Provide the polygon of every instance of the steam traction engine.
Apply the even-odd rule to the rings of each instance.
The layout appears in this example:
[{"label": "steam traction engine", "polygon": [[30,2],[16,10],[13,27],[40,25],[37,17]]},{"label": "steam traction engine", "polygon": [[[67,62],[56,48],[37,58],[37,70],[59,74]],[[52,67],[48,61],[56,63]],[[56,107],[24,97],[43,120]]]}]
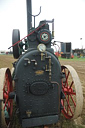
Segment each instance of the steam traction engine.
[{"label": "steam traction engine", "polygon": [[[52,43],[53,36],[54,30],[54,20],[50,21],[40,21],[39,26],[36,28],[31,27],[31,1],[27,0],[27,12],[29,21],[28,26],[28,35],[24,38],[20,40],[20,33],[18,29],[14,29],[13,32],[12,36],[13,48],[13,55],[15,59],[17,59],[13,64],[13,68],[11,72],[9,68],[1,68],[0,71],[0,127],[3,128],[11,127],[11,119],[13,115],[13,98],[16,105],[19,120],[23,128],[39,126],[43,126],[44,127],[45,125],[54,124],[58,122],[60,115],[61,111],[67,119],[77,118],[81,113],[83,104],[83,98],[81,84],[78,76],[75,70],[70,66],[69,65],[61,66],[57,57],[55,56],[54,51],[51,47]],[[49,23],[52,23],[52,32],[50,32],[49,27]]]}]

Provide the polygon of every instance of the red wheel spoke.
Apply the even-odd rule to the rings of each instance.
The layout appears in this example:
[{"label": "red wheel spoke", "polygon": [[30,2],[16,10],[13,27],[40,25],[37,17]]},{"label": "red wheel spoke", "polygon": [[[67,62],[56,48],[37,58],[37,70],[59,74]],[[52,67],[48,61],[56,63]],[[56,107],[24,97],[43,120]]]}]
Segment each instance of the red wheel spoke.
[{"label": "red wheel spoke", "polygon": [[[67,103],[67,115],[69,112],[69,108]],[[69,102],[69,94],[68,96],[68,104]]]},{"label": "red wheel spoke", "polygon": [[63,107],[64,105],[64,98],[63,100]]},{"label": "red wheel spoke", "polygon": [[61,99],[61,103],[64,108],[64,98],[62,101]]},{"label": "red wheel spoke", "polygon": [[70,95],[76,95],[76,93],[74,92],[70,92]]},{"label": "red wheel spoke", "polygon": [[70,111],[72,114],[73,116],[73,113],[68,101],[66,97],[67,104],[70,110]]},{"label": "red wheel spoke", "polygon": [[[73,113],[69,103],[69,100],[67,100],[66,96],[65,96],[65,99],[63,99],[62,104],[64,108],[64,111],[66,111],[67,114],[68,114],[68,110],[70,110],[71,113],[73,117]],[[66,107],[67,106],[67,109],[65,108],[65,106],[64,106],[64,100],[66,100],[67,103]],[[68,98],[69,99],[69,98]]]},{"label": "red wheel spoke", "polygon": [[4,89],[3,88],[3,92],[7,94],[8,94],[6,90]]},{"label": "red wheel spoke", "polygon": [[71,88],[74,83],[74,81],[72,81],[70,86],[70,90]]},{"label": "red wheel spoke", "polygon": [[8,100],[6,98],[5,104],[3,109],[5,110],[6,105]]},{"label": "red wheel spoke", "polygon": [[75,107],[76,107],[76,104],[71,94],[70,96],[73,102]]}]

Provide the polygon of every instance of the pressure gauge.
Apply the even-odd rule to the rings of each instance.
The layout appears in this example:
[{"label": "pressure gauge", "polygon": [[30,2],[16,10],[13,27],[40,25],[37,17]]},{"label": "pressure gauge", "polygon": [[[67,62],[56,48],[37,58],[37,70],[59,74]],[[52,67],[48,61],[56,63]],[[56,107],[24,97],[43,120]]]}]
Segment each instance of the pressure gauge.
[{"label": "pressure gauge", "polygon": [[45,52],[46,50],[46,46],[43,44],[39,44],[38,47],[37,47],[40,52]]}]

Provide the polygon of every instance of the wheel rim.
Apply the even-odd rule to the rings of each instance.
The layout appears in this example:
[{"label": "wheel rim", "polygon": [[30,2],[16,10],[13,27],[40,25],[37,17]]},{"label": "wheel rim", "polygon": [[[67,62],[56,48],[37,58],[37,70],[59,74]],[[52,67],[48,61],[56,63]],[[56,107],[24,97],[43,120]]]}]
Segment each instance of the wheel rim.
[{"label": "wheel rim", "polygon": [[11,74],[11,73],[8,67],[7,69],[5,68],[1,69],[0,70],[1,75],[5,76],[1,78],[3,79],[0,78],[0,82],[2,80],[4,81],[0,83],[2,83],[2,87],[1,88],[3,89],[3,93],[1,93],[1,97],[3,98],[2,101],[3,99],[2,106],[2,113],[1,118],[2,116],[1,122],[2,126],[10,128],[8,127],[10,127],[10,123],[12,115],[13,107],[13,102],[10,98],[9,100],[9,93],[13,91],[12,81]]},{"label": "wheel rim", "polygon": [[[83,105],[83,97],[81,85],[79,78],[76,72],[71,66],[67,65],[66,66],[62,66],[61,68],[63,73],[65,74],[65,78],[63,79],[62,80],[62,90],[64,93],[65,97],[66,98],[61,100],[61,105],[62,103],[63,108],[62,112],[67,119],[76,118],[81,114]],[[80,94],[79,92],[80,90]]]}]

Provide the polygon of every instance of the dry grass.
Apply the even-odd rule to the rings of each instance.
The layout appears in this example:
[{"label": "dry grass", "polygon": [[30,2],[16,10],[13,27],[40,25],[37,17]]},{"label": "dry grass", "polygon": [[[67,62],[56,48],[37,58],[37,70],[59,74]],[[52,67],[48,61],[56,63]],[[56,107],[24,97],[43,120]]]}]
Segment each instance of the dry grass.
[{"label": "dry grass", "polygon": [[15,60],[12,55],[0,55],[0,68],[8,67],[11,68],[14,66],[12,64]]}]

